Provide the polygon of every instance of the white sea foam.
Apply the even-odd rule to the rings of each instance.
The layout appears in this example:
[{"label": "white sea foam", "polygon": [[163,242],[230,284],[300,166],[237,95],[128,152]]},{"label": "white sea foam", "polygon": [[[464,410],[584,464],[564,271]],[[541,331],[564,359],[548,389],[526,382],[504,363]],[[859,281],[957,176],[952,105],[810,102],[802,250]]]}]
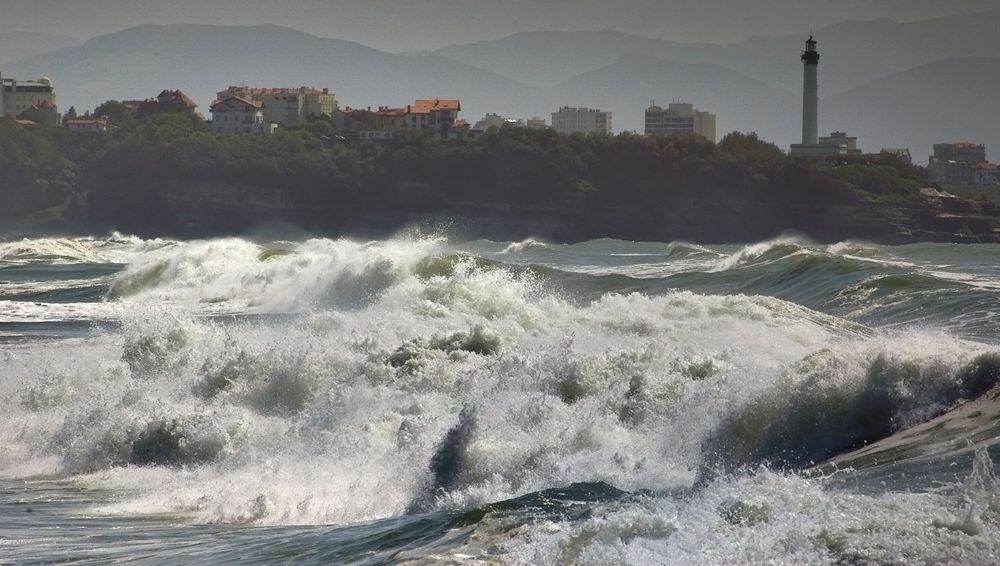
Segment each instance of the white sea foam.
[{"label": "white sea foam", "polygon": [[[995,511],[995,491],[972,493],[963,489],[941,494],[894,493],[872,496],[825,489],[820,481],[762,471],[749,476],[721,478],[689,498],[652,497],[627,505],[613,504],[598,509],[592,517],[573,525],[537,523],[514,529],[487,521],[478,526],[472,538],[483,558],[517,564],[732,564],[927,563],[986,564],[995,562],[999,549]],[[454,552],[469,552],[460,546]]]},{"label": "white sea foam", "polygon": [[[0,304],[11,321],[114,319],[121,328],[93,332],[89,338],[3,345],[0,359],[0,477],[55,476],[114,492],[86,512],[121,516],[169,513],[178,522],[267,525],[349,524],[421,511],[462,509],[578,482],[599,482],[646,494],[589,505],[587,514],[536,521],[498,513],[470,527],[470,537],[443,554],[445,559],[511,563],[668,563],[991,562],[1000,550],[1000,508],[992,465],[983,449],[968,484],[914,493],[853,491],[827,480],[771,471],[786,465],[794,467],[928,418],[960,401],[996,367],[988,346],[923,329],[877,330],[772,297],[665,291],[661,294],[609,293],[590,302],[552,292],[537,275],[457,253],[439,239],[366,242],[319,240],[263,246],[238,239],[195,242],[146,241],[118,236],[91,245],[112,262],[129,258],[106,302],[60,305]],[[731,268],[806,253],[871,256],[854,245],[829,250],[790,239],[745,248],[723,260]],[[203,315],[231,312],[249,314],[224,323]],[[721,260],[714,252],[697,254],[708,267]]]},{"label": "white sea foam", "polygon": [[[771,240],[745,246],[729,256],[717,260],[713,268],[708,271],[717,272],[731,270],[752,263],[764,265],[794,255],[810,254],[808,247],[811,243],[805,239],[798,237],[785,236]],[[767,260],[767,255],[775,255],[777,256]]]},{"label": "white sea foam", "polygon": [[439,243],[435,239],[362,243],[345,240],[312,240],[285,248],[271,249],[240,239],[225,239],[181,244],[156,250],[137,259],[112,284],[110,294],[126,302],[149,301],[185,301],[189,303],[229,303],[233,308],[258,312],[296,312],[335,303],[353,305],[362,304],[407,274],[418,261],[426,257]]},{"label": "white sea foam", "polygon": [[0,263],[28,263],[35,262],[58,263],[77,263],[81,262],[96,263],[107,263],[109,259],[84,240],[80,239],[58,238],[45,238],[41,239],[25,239],[18,241],[0,242]]},{"label": "white sea foam", "polygon": [[519,242],[510,243],[504,250],[498,253],[503,254],[519,253],[528,251],[543,250],[549,248],[550,245],[539,239],[529,238]]},{"label": "white sea foam", "polygon": [[[70,474],[129,495],[99,509],[109,513],[176,513],[200,522],[277,524],[346,523],[401,514],[422,497],[433,508],[459,508],[579,481],[604,481],[623,489],[686,490],[698,480],[719,442],[737,443],[750,455],[781,440],[731,423],[765,421],[786,414],[788,429],[803,429],[822,412],[838,428],[836,415],[853,409],[873,382],[897,392],[882,418],[905,422],[941,408],[938,396],[982,348],[943,335],[911,333],[873,338],[863,327],[773,298],[671,292],[657,297],[612,294],[580,307],[549,293],[532,277],[458,258],[450,268],[422,275],[418,264],[441,249],[436,241],[365,243],[313,240],[268,259],[263,248],[237,239],[167,246],[144,254],[118,278],[131,292],[120,292],[121,330],[79,341],[17,346],[0,364],[0,397],[8,419],[0,431],[10,456],[0,458],[1,475]],[[285,322],[250,321],[224,325],[191,316],[215,300],[265,312],[310,311]],[[464,411],[471,419],[446,490],[436,492],[431,460]],[[806,436],[811,446],[836,448],[837,435]]]}]

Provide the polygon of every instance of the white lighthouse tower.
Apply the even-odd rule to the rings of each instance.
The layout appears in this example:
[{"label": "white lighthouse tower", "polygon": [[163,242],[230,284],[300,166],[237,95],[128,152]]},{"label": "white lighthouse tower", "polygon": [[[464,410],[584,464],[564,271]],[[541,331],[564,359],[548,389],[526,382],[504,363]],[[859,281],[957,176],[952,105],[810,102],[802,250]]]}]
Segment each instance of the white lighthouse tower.
[{"label": "white lighthouse tower", "polygon": [[862,153],[856,147],[856,138],[848,136],[845,132],[832,132],[830,136],[818,137],[818,65],[820,56],[816,48],[817,43],[811,35],[806,42],[806,49],[802,52],[801,59],[804,69],[803,82],[802,129],[801,144],[791,144],[789,155],[798,157],[821,158]]},{"label": "white lighthouse tower", "polygon": [[806,49],[801,56],[804,68],[802,130],[802,144],[814,145],[819,143],[818,134],[818,65],[820,56],[816,48],[816,42],[811,35],[806,42]]}]

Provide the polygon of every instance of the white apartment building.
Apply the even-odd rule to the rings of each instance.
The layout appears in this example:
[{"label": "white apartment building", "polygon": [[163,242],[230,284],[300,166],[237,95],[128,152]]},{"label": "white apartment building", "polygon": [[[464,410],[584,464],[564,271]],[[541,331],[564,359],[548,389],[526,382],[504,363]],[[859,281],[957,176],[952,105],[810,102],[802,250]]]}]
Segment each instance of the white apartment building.
[{"label": "white apartment building", "polygon": [[649,135],[672,135],[678,133],[695,133],[713,142],[716,142],[716,116],[711,113],[696,110],[692,104],[675,101],[670,103],[666,109],[656,105],[649,106],[645,112],[645,127],[644,134]]},{"label": "white apartment building", "polygon": [[551,114],[552,124],[552,129],[559,133],[568,134],[578,133],[587,134],[597,134],[610,135],[612,131],[612,112],[603,112],[597,109],[579,108],[565,106]]},{"label": "white apartment building", "polygon": [[248,101],[263,103],[265,122],[274,122],[287,126],[306,122],[310,116],[333,115],[338,106],[336,96],[327,88],[319,89],[303,86],[295,88],[264,88],[241,86],[231,86],[217,93],[217,99],[222,100],[234,96]]},{"label": "white apartment building", "polygon": [[40,108],[47,104],[56,109],[56,96],[52,82],[47,76],[31,81],[21,81],[13,79],[4,78],[0,74],[0,117],[8,116],[16,117],[32,107]]},{"label": "white apartment building", "polygon": [[263,106],[262,102],[254,102],[235,96],[231,96],[217,101],[211,105],[210,110],[212,117],[212,127],[214,132],[220,133],[243,134],[272,134],[276,128],[276,124],[267,122],[264,117]]}]

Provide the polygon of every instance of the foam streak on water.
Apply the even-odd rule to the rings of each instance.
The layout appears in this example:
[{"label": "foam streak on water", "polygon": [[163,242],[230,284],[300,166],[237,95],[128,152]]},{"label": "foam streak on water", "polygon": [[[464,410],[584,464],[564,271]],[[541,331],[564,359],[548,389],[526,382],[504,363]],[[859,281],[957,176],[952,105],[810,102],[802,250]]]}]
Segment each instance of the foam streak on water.
[{"label": "foam streak on water", "polygon": [[[744,247],[595,241],[572,245],[407,238],[370,242],[320,239],[262,243],[235,238],[194,242],[146,241],[119,235],[107,239],[29,240],[0,245],[0,334],[0,440],[1,516],[19,518],[0,544],[0,561],[23,558],[32,546],[49,559],[123,559],[136,547],[98,552],[79,539],[52,537],[50,527],[64,521],[106,530],[111,544],[119,527],[146,538],[146,556],[224,562],[253,547],[261,558],[323,561],[477,559],[516,563],[798,563],[914,561],[984,562],[997,557],[1000,526],[988,418],[949,421],[947,437],[926,432],[904,450],[865,457],[866,469],[799,473],[817,463],[921,424],[991,390],[1000,376],[997,344],[998,246],[975,246],[946,252],[935,246],[889,248],[854,242],[822,247],[791,237]],[[50,500],[29,517],[23,508]],[[76,320],[101,324],[80,332]],[[310,545],[286,543],[293,534]]]}]

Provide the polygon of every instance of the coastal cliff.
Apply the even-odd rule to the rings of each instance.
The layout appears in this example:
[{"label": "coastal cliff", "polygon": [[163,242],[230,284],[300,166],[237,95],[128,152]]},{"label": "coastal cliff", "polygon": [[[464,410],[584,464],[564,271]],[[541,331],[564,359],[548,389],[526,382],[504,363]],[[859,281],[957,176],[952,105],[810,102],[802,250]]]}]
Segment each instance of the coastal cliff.
[{"label": "coastal cliff", "polygon": [[532,236],[559,241],[577,241],[603,237],[655,241],[686,240],[710,243],[756,241],[794,230],[820,241],[862,239],[888,243],[923,241],[1000,242],[1000,212],[993,204],[957,198],[930,187],[920,170],[887,155],[819,162],[796,161],[753,135],[731,133],[717,145],[695,137],[652,138],[626,134],[612,137],[563,136],[550,132],[511,128],[490,132],[478,139],[449,144],[418,133],[402,133],[388,142],[352,141],[329,135],[329,124],[323,122],[270,136],[222,136],[207,132],[198,120],[183,114],[162,114],[109,134],[75,134],[57,130],[28,131],[0,120],[0,134],[8,142],[0,147],[0,189],[8,205],[0,215],[1,233],[123,231],[149,236],[196,238],[245,233],[271,223],[292,224],[314,234],[377,237],[415,226],[461,238],[515,239]]}]

